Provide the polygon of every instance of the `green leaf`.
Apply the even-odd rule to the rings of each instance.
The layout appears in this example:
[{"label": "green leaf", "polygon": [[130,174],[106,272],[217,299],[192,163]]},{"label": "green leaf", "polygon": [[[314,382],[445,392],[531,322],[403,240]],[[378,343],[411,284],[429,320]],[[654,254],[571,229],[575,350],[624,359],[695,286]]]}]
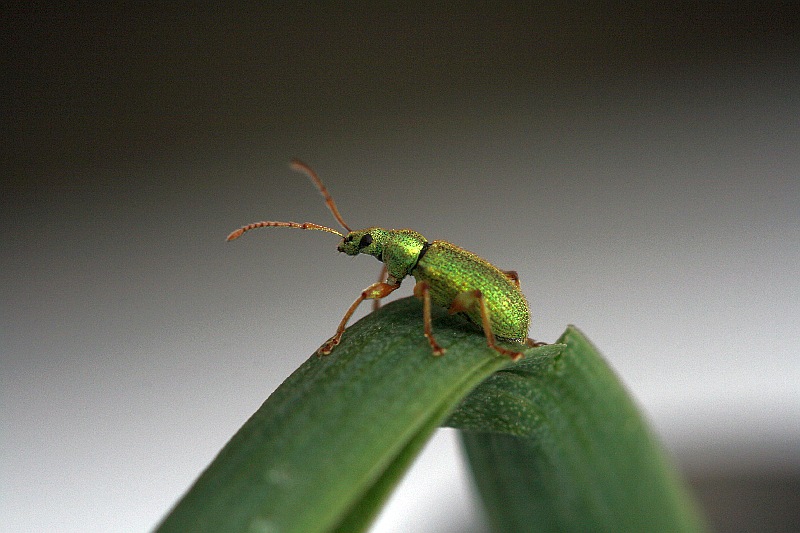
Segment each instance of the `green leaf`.
[{"label": "green leaf", "polygon": [[390,492],[438,425],[450,416],[447,424],[467,430],[464,441],[492,522],[499,531],[695,531],[701,529],[689,496],[624,389],[594,348],[576,329],[568,329],[559,344],[526,350],[526,358],[514,364],[487,347],[482,331],[458,317],[449,317],[436,308],[433,331],[448,353],[434,358],[423,334],[421,304],[414,298],[395,301],[350,327],[330,357],[311,357],[282,384],[234,436],[160,525],[158,532],[211,531],[240,532],[354,532],[366,530]]},{"label": "green leaf", "polygon": [[[511,362],[487,347],[483,333],[460,317],[447,317],[441,309],[435,311],[433,327],[437,340],[448,351],[443,357],[434,357],[423,334],[421,305],[414,297],[393,302],[348,328],[339,346],[328,357],[310,357],[270,397],[228,443],[157,529],[161,532],[209,531],[286,532],[359,531],[367,528],[378,509],[431,434],[468,392],[497,370]],[[534,353],[554,349],[547,347],[528,351]]]},{"label": "green leaf", "polygon": [[503,532],[562,531],[703,531],[703,525],[693,501],[660,445],[622,385],[594,346],[575,327],[569,327],[559,341],[566,344],[566,350],[551,361],[533,357],[498,372],[474,390],[448,420],[447,425],[464,429],[463,440],[476,482],[494,529]]}]

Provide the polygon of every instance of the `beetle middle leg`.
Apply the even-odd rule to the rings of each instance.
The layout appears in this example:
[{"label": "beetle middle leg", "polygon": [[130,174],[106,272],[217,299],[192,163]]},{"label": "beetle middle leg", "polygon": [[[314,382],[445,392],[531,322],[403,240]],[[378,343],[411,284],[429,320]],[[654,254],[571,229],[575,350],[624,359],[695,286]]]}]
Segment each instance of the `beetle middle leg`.
[{"label": "beetle middle leg", "polygon": [[466,291],[457,295],[451,305],[448,311],[450,314],[469,311],[473,306],[477,305],[480,313],[482,324],[482,328],[486,337],[488,346],[498,352],[509,357],[515,361],[521,358],[524,354],[515,351],[506,349],[498,345],[491,326],[490,312],[481,291],[477,290]]},{"label": "beetle middle leg", "polygon": [[443,348],[436,342],[432,332],[431,303],[429,288],[429,284],[425,281],[419,281],[414,288],[414,296],[423,300],[423,313],[424,335],[427,338],[435,356],[440,356],[445,353],[445,349]]},{"label": "beetle middle leg", "polygon": [[392,284],[385,282],[376,282],[363,290],[359,297],[353,303],[348,309],[340,323],[334,335],[317,350],[318,355],[326,355],[330,354],[334,347],[338,345],[345,330],[347,323],[359,305],[366,299],[379,299],[386,296],[398,288],[400,284]]}]

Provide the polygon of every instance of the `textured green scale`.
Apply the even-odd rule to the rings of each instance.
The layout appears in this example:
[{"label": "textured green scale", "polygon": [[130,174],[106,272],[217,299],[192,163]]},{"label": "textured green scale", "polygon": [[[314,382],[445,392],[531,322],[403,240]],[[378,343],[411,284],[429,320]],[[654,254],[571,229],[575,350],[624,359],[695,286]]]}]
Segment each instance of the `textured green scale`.
[{"label": "textured green scale", "polygon": [[[498,337],[522,342],[526,340],[530,322],[529,308],[526,300],[516,283],[500,270],[477,255],[445,241],[433,241],[427,251],[410,273],[418,281],[427,281],[430,285],[431,301],[440,306],[448,308],[456,296],[462,292],[479,289],[483,294],[489,310],[493,333]],[[472,322],[481,325],[480,311],[475,306],[467,314]]]}]

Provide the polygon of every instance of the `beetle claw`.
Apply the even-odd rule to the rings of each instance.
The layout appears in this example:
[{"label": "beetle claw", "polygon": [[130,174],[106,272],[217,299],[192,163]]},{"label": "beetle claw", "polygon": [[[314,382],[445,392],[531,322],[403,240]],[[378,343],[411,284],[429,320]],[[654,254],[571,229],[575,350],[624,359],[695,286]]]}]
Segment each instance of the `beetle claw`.
[{"label": "beetle claw", "polygon": [[317,356],[325,356],[330,354],[335,346],[339,344],[340,340],[340,337],[334,336],[324,343],[317,351]]}]

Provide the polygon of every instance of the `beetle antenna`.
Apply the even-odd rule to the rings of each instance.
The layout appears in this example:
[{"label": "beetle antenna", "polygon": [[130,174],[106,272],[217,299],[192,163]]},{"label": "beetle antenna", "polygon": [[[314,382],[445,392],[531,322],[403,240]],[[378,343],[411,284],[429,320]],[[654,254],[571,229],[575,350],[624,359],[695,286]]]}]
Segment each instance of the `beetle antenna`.
[{"label": "beetle antenna", "polygon": [[313,223],[306,222],[306,223],[271,221],[263,221],[246,225],[230,233],[226,240],[231,241],[237,239],[246,232],[256,228],[269,227],[285,227],[309,230],[317,230],[332,233],[343,237],[342,233],[331,228]]},{"label": "beetle antenna", "polygon": [[323,183],[311,167],[298,159],[293,159],[290,165],[293,170],[305,173],[305,174],[311,178],[324,198],[327,206],[335,218],[348,233],[352,231],[348,225],[344,221],[332,197]]}]

